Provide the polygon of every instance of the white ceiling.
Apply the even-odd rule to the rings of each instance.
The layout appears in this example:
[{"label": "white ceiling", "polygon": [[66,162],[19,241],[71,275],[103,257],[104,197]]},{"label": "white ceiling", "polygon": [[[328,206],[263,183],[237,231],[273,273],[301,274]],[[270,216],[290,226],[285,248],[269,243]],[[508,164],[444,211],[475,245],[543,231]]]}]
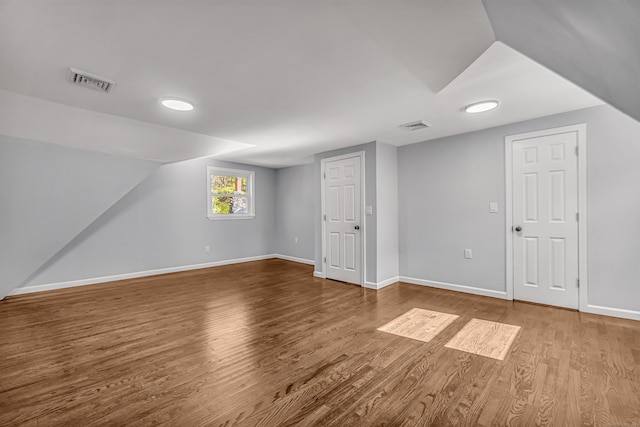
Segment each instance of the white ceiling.
[{"label": "white ceiling", "polygon": [[[494,42],[493,31],[480,0],[418,1],[376,0],[329,1],[295,0],[162,1],[0,0],[0,133],[147,159],[170,161],[213,155],[229,160],[274,167],[308,162],[314,153],[375,140],[398,146],[600,104],[599,100],[503,44]],[[69,66],[114,79],[117,85],[109,95],[70,85],[66,79]],[[188,114],[166,110],[158,103],[161,96],[173,96],[192,100],[197,108]],[[473,116],[461,112],[462,106],[487,98],[500,100],[499,109]],[[433,127],[415,132],[402,131],[397,125],[423,119]]]}]

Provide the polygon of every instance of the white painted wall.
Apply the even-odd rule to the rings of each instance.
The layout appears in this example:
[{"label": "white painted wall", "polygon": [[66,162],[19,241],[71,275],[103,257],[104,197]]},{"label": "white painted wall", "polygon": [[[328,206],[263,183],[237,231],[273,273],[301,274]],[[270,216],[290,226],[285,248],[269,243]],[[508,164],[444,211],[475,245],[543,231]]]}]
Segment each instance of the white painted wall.
[{"label": "white painted wall", "polygon": [[377,195],[376,199],[377,223],[377,283],[387,283],[398,279],[399,272],[398,213],[399,208],[398,201],[398,151],[397,147],[376,141],[376,183]]},{"label": "white painted wall", "polygon": [[[114,205],[46,264],[45,268],[26,285],[31,286],[177,267],[272,254],[274,250],[275,232],[275,170],[205,159],[187,161],[164,165]],[[255,219],[237,220],[209,220],[207,216],[206,169],[208,165],[215,166],[255,170],[256,210]],[[205,252],[206,245],[210,246],[210,253]]]},{"label": "white painted wall", "polygon": [[[443,282],[501,292],[505,292],[505,207],[504,136],[581,123],[587,123],[587,160],[588,224],[588,301],[589,305],[615,309],[608,314],[616,314],[615,310],[628,310],[640,316],[640,261],[640,167],[640,123],[609,106],[601,106],[407,146],[399,147],[400,263],[400,275],[424,280]],[[499,214],[489,214],[489,204],[492,200],[499,203]],[[464,248],[473,248],[473,260],[464,259]]]},{"label": "white painted wall", "polygon": [[275,249],[277,254],[307,260],[314,261],[314,226],[315,208],[313,187],[315,181],[313,164],[299,165],[275,170],[275,186],[276,190],[275,213],[276,222],[275,237]]},{"label": "white painted wall", "polygon": [[15,288],[24,284],[33,273],[106,210],[158,167],[158,163],[93,152],[9,137],[0,135],[0,300]]}]

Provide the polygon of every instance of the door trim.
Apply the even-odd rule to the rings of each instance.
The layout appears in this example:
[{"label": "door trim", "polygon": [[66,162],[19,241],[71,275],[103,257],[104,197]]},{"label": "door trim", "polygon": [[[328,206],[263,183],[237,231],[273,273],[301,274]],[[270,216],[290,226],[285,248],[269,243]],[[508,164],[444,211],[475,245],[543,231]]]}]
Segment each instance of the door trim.
[{"label": "door trim", "polygon": [[505,138],[505,209],[506,219],[505,223],[506,259],[506,299],[514,300],[513,255],[513,242],[512,232],[513,222],[512,177],[513,169],[512,158],[514,142],[521,140],[563,133],[576,132],[578,136],[578,204],[579,217],[578,226],[578,273],[580,282],[578,307],[580,311],[588,311],[587,245],[587,157],[586,135],[587,127],[586,123],[573,125],[507,136]]},{"label": "door trim", "polygon": [[351,158],[359,157],[361,166],[360,169],[360,179],[361,201],[360,212],[362,225],[360,234],[361,248],[360,260],[361,264],[360,285],[362,288],[365,284],[366,270],[366,216],[364,215],[365,201],[365,151],[359,151],[342,155],[321,159],[320,175],[321,187],[321,210],[320,215],[322,234],[321,238],[322,242],[322,269],[321,273],[324,279],[327,271],[326,264],[326,238],[325,221],[323,215],[325,215],[325,181],[324,176],[325,164],[329,162]]}]

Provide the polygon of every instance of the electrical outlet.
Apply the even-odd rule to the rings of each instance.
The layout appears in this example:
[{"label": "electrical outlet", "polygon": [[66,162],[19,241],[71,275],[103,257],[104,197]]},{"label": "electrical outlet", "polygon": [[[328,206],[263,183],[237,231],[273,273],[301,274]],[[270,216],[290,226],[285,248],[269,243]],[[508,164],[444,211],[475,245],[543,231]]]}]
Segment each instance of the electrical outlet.
[{"label": "electrical outlet", "polygon": [[205,253],[210,253],[211,249],[209,245],[205,246],[204,251],[205,249]]},{"label": "electrical outlet", "polygon": [[464,250],[464,258],[468,259],[472,259],[472,249],[468,249],[468,248]]}]

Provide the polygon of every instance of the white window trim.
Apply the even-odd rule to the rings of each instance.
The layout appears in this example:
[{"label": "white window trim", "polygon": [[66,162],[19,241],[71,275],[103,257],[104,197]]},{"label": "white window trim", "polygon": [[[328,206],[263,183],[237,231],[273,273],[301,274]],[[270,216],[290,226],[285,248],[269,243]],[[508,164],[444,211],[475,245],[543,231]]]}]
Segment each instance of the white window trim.
[{"label": "white window trim", "polygon": [[[251,219],[255,218],[255,171],[224,168],[213,166],[207,166],[207,188],[206,192],[207,196],[207,218],[211,220],[228,220]],[[213,195],[211,191],[211,175],[218,175],[242,177],[247,177],[247,196],[248,214],[215,214],[212,210],[212,201]]]}]

